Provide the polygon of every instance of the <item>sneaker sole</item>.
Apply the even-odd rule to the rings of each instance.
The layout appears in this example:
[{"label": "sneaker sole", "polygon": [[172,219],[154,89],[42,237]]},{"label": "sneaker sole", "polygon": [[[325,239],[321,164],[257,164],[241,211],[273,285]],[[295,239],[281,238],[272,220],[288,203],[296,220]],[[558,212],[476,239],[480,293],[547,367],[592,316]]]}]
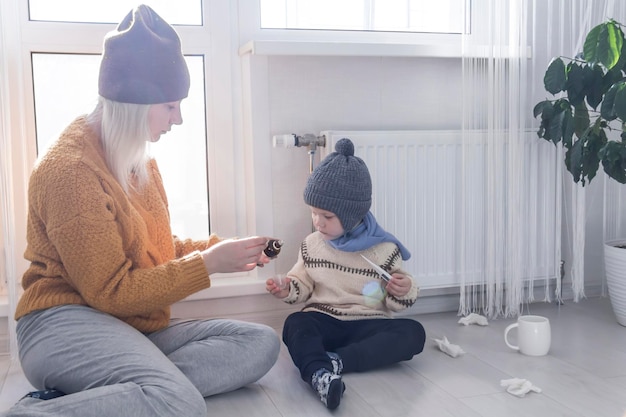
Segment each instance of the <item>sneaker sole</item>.
[{"label": "sneaker sole", "polygon": [[331,409],[336,409],[339,405],[343,394],[345,390],[345,384],[339,379],[337,379],[332,381],[329,387],[327,398],[327,408],[333,410]]}]

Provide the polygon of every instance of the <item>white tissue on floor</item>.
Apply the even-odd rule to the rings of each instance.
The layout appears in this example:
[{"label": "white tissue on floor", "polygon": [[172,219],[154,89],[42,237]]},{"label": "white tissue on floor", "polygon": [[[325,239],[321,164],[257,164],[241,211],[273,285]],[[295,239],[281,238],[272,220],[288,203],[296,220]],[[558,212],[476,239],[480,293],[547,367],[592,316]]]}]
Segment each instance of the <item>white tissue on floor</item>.
[{"label": "white tissue on floor", "polygon": [[487,326],[488,324],[487,318],[478,314],[474,313],[471,313],[467,316],[462,318],[457,322],[466,326],[470,324],[476,324],[482,326]]},{"label": "white tissue on floor", "polygon": [[446,336],[444,336],[443,339],[432,339],[437,343],[440,350],[445,353],[454,358],[465,353],[461,347],[457,345],[451,344],[448,340]]},{"label": "white tissue on floor", "polygon": [[531,382],[525,379],[517,378],[513,378],[511,379],[501,380],[500,384],[502,387],[506,387],[507,392],[513,395],[520,397],[524,397],[527,393],[532,392],[540,393],[543,391],[538,387],[534,386]]}]

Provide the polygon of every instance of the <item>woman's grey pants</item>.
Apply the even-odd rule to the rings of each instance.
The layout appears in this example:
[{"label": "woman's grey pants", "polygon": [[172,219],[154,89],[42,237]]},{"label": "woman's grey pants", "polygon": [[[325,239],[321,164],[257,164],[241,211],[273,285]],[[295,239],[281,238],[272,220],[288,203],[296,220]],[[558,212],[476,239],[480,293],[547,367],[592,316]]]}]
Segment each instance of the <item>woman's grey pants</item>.
[{"label": "woman's grey pants", "polygon": [[121,417],[125,416],[142,417],[170,416],[183,417],[208,416],[204,397],[233,390],[258,380],[270,370],[277,358],[280,346],[278,336],[272,328],[259,324],[219,319],[173,322],[168,328],[149,334],[144,334],[114,317],[85,306],[67,305],[34,312],[19,319],[17,327],[20,360],[26,377],[36,389],[57,389],[68,394],[51,400],[27,398],[20,401],[1,416]]}]

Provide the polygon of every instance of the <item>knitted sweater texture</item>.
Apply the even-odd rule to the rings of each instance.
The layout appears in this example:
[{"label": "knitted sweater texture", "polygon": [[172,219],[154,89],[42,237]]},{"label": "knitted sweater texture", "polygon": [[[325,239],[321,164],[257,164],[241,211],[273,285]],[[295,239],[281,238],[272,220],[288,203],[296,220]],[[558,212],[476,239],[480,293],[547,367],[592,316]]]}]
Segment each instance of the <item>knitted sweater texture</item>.
[{"label": "knitted sweater texture", "polygon": [[411,288],[405,296],[397,298],[388,294],[384,289],[383,282],[376,271],[360,256],[362,254],[390,273],[398,272],[411,276],[401,268],[402,257],[396,244],[389,242],[382,243],[360,252],[348,252],[337,250],[324,240],[320,232],[314,232],[308,236],[301,245],[298,260],[288,274],[291,279],[290,294],[282,300],[290,304],[306,303],[301,311],[318,311],[332,316],[340,320],[353,320],[379,318],[391,318],[393,313],[408,308],[416,302],[419,290],[413,278]]},{"label": "knitted sweater texture", "polygon": [[181,240],[171,234],[167,199],[155,160],[149,162],[149,183],[139,191],[126,194],[107,166],[99,139],[82,116],[70,124],[35,167],[31,175],[28,194],[29,206],[25,258],[31,263],[22,280],[23,292],[16,310],[16,320],[33,311],[68,304],[87,305],[117,317],[143,332],[151,332],[167,327],[170,317],[170,305],[211,285],[200,251],[219,241],[219,236],[211,235],[207,241]]}]

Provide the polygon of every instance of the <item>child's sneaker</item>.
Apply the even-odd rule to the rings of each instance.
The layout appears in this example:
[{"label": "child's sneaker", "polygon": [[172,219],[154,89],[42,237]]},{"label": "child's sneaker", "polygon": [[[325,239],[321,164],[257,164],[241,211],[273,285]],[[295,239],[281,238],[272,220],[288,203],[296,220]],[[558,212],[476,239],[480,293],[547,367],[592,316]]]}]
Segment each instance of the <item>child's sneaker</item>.
[{"label": "child's sneaker", "polygon": [[329,357],[330,357],[333,367],[333,373],[337,375],[341,375],[343,370],[343,363],[340,357],[337,353],[333,352],[326,352]]},{"label": "child's sneaker", "polygon": [[345,385],[342,381],[340,376],[326,369],[322,368],[317,371],[313,374],[311,384],[313,388],[318,394],[321,400],[328,409],[334,409],[338,407],[340,403],[342,395],[345,390]]}]

